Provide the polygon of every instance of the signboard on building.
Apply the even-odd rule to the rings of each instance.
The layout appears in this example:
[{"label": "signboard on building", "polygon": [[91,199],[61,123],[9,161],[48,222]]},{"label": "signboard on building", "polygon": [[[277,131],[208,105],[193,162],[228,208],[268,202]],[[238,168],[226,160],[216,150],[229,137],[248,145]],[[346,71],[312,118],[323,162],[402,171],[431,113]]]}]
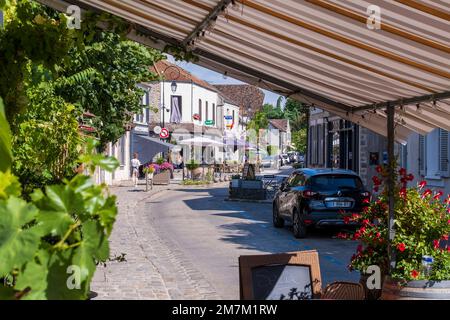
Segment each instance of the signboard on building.
[{"label": "signboard on building", "polygon": [[225,127],[228,129],[232,129],[234,125],[233,118],[232,116],[227,115],[225,116],[224,117],[225,123]]},{"label": "signboard on building", "polygon": [[214,125],[214,121],[212,120],[207,120],[203,123],[206,125],[210,125],[208,126]]}]

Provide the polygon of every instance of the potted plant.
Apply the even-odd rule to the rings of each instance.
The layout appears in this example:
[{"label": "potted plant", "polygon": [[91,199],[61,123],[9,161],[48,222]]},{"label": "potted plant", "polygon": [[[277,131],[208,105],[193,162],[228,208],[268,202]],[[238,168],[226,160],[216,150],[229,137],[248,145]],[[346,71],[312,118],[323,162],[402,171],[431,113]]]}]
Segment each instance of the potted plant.
[{"label": "potted plant", "polygon": [[143,171],[147,176],[150,179],[152,179],[155,171],[156,171],[156,166],[155,164],[151,164],[149,165],[145,167],[144,167]]},{"label": "potted plant", "polygon": [[153,177],[153,184],[169,184],[172,171],[173,171],[173,165],[167,162],[163,162],[162,164],[155,166],[155,173]]},{"label": "potted plant", "polygon": [[191,159],[185,166],[191,173],[191,179],[194,180],[198,179],[200,176],[201,175],[200,164],[193,159]]},{"label": "potted plant", "polygon": [[394,176],[396,182],[395,193],[395,218],[394,222],[395,236],[391,244],[395,257],[395,265],[389,271],[388,246],[388,195],[387,186],[388,170],[380,165],[377,169],[378,175],[373,178],[375,192],[380,192],[379,196],[360,214],[345,218],[347,223],[351,220],[358,222],[361,226],[353,235],[341,234],[340,237],[350,237],[361,242],[351,260],[349,268],[364,273],[370,265],[380,266],[382,276],[386,274],[381,299],[436,298],[450,298],[450,247],[448,241],[448,236],[450,232],[450,195],[443,199],[443,192],[426,188],[427,182],[423,181],[412,187],[407,187],[408,183],[415,178],[402,167]]}]

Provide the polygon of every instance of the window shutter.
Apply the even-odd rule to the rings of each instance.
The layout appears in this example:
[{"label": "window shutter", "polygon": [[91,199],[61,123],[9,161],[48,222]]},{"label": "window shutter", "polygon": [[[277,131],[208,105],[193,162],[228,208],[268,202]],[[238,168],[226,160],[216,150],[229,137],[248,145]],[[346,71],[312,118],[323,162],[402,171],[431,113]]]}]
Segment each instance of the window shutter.
[{"label": "window shutter", "polygon": [[317,162],[316,152],[317,150],[317,130],[316,126],[312,126],[312,138],[311,142],[312,148],[312,164],[314,164],[314,166]]},{"label": "window shutter", "polygon": [[426,139],[425,141],[425,136],[421,135],[419,135],[419,171],[420,175],[425,176],[426,174],[426,154],[425,145]]},{"label": "window shutter", "polygon": [[449,142],[450,144],[449,137],[449,132],[445,130],[441,129],[438,130],[440,130],[439,135],[439,163],[441,175],[445,177],[449,177],[450,175],[449,154]]}]

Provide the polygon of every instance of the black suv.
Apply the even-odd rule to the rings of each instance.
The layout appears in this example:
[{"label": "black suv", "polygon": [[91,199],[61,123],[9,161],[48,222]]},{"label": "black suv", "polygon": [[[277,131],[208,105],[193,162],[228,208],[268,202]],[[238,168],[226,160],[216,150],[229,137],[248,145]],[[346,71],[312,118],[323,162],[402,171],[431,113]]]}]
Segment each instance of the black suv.
[{"label": "black suv", "polygon": [[354,172],[349,170],[333,169],[297,169],[287,178],[283,182],[273,201],[273,223],[275,227],[280,228],[284,226],[285,219],[291,221],[293,225],[293,230],[295,238],[302,238],[306,237],[307,227],[315,227],[340,226],[344,225],[343,216],[361,212],[365,206],[367,206],[370,199],[370,194],[364,187],[360,177]]}]

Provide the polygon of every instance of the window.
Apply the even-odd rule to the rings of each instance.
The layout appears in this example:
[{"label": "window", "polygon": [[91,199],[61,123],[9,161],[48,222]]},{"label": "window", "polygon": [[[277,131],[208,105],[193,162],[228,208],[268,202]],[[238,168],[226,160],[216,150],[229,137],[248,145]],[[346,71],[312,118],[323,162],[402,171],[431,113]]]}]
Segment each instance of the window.
[{"label": "window", "polygon": [[305,178],[303,174],[294,174],[294,175],[289,181],[289,185],[290,187],[303,186],[305,181]]},{"label": "window", "polygon": [[449,159],[450,147],[449,145],[450,141],[449,136],[449,132],[445,130],[441,129],[439,129],[439,170],[442,176],[446,177],[450,177],[450,170]]},{"label": "window", "polygon": [[359,190],[363,189],[363,184],[359,177],[355,176],[343,175],[317,175],[319,176],[314,176],[309,179],[307,185],[314,191],[323,191],[346,190],[346,189],[353,190]]},{"label": "window", "polygon": [[425,136],[421,135],[419,135],[419,171],[421,175],[425,175],[426,169],[426,141]]},{"label": "window", "polygon": [[209,120],[209,112],[208,103],[206,100],[205,105],[205,120]]},{"label": "window", "polygon": [[214,123],[215,125],[216,123],[216,114],[215,105],[213,102],[212,107],[212,119]]},{"label": "window", "polygon": [[182,119],[182,97],[180,96],[171,96],[171,107],[170,122],[173,123],[181,123]]},{"label": "window", "polygon": [[145,115],[146,119],[146,123],[149,123],[150,121],[150,110],[149,108],[145,108],[145,112],[146,116]]},{"label": "window", "polygon": [[232,123],[236,122],[235,121],[235,110],[233,110],[232,113]]},{"label": "window", "polygon": [[203,100],[199,99],[199,109],[198,113],[200,118],[201,121],[202,119],[202,101]]}]

